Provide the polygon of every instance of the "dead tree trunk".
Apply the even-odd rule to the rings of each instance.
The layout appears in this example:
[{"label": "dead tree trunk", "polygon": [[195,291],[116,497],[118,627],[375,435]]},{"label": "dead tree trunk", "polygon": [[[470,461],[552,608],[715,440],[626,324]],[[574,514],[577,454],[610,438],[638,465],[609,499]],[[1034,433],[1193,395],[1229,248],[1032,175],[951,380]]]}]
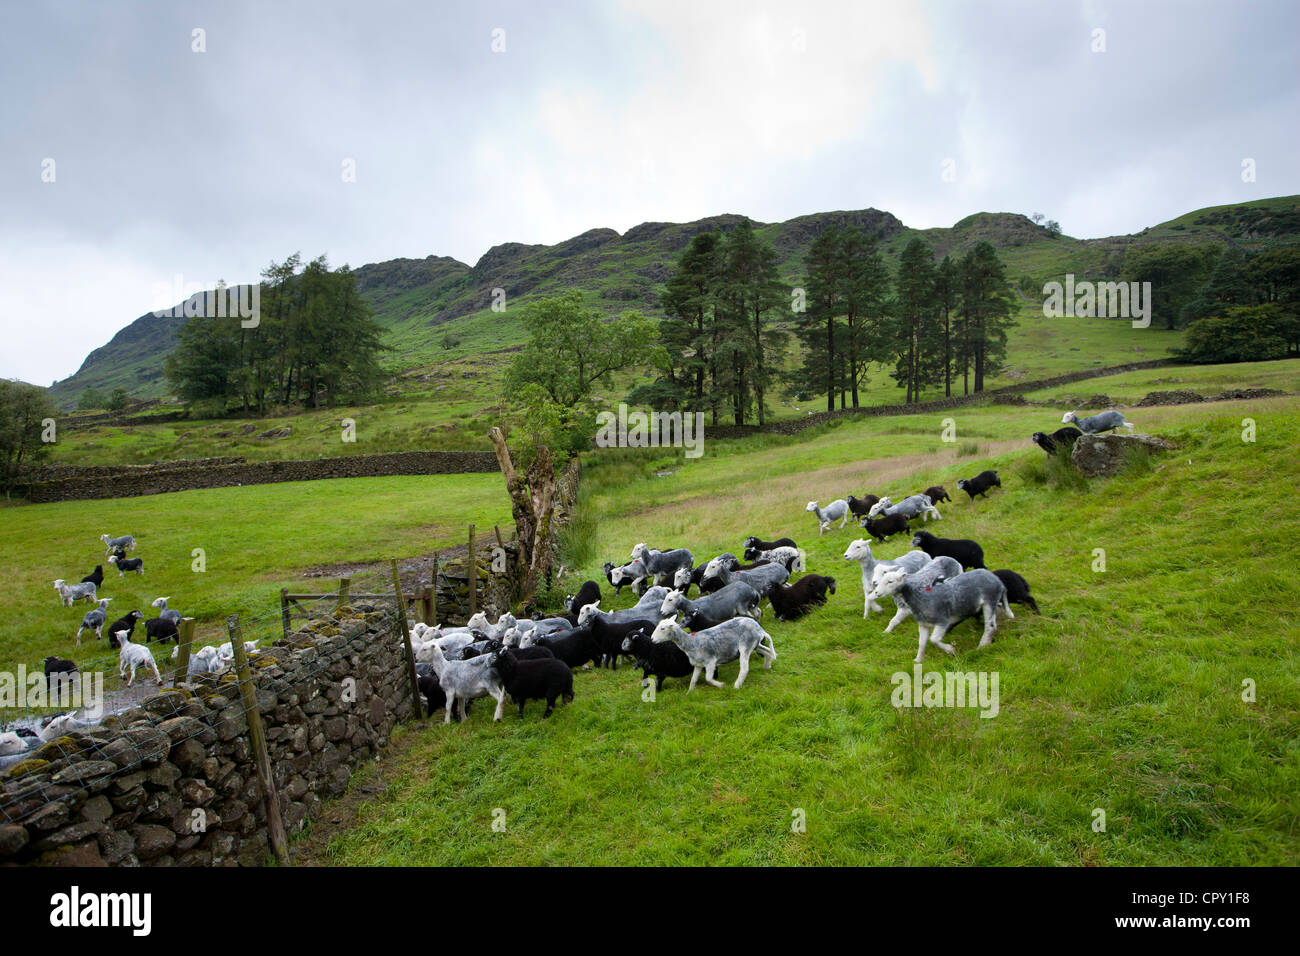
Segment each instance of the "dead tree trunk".
[{"label": "dead tree trunk", "polygon": [[535,599],[538,583],[550,574],[554,558],[553,524],[556,486],[556,478],[552,456],[547,446],[541,446],[524,479],[515,470],[504,436],[499,428],[493,427],[489,432],[512,504],[512,511],[519,541],[520,601],[525,609],[530,608]]}]

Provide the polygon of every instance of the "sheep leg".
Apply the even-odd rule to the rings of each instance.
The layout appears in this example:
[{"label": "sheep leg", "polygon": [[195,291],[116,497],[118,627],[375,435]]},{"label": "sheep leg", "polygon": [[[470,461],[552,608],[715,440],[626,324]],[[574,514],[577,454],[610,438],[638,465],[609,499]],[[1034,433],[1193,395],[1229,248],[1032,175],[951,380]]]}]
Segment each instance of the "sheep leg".
[{"label": "sheep leg", "polygon": [[942,639],[945,635],[948,629],[948,625],[938,625],[931,630],[929,637],[929,642],[934,644],[950,656],[955,655],[955,648],[950,644],[944,643]]},{"label": "sheep leg", "polygon": [[724,686],[722,682],[716,679],[715,675],[717,666],[717,660],[711,660],[706,664],[705,673],[705,678],[706,682],[713,686],[720,688]]},{"label": "sheep leg", "polygon": [[920,663],[924,660],[924,655],[928,639],[928,628],[918,621],[918,632],[919,636],[917,656],[913,659],[915,663]]},{"label": "sheep leg", "polygon": [[984,632],[979,643],[978,647],[985,647],[992,643],[997,621],[997,610],[996,605],[990,605],[986,604],[984,607],[984,617],[985,625]]},{"label": "sheep leg", "polygon": [[492,695],[497,698],[497,706],[494,712],[493,721],[499,721],[503,715],[506,697],[504,689]]},{"label": "sheep leg", "polygon": [[884,633],[891,633],[894,628],[911,614],[910,610],[904,605],[900,603],[896,613],[884,630]]},{"label": "sheep leg", "polygon": [[450,724],[455,701],[455,695],[454,691],[447,694],[445,702],[445,715],[444,724]]},{"label": "sheep leg", "polygon": [[691,680],[688,689],[688,694],[695,689],[697,681],[701,671],[701,669],[697,664],[693,669]]},{"label": "sheep leg", "polygon": [[738,676],[733,686],[737,690],[741,688],[748,673],[749,667],[749,659],[752,651],[748,650],[742,648],[740,656],[740,668]]}]

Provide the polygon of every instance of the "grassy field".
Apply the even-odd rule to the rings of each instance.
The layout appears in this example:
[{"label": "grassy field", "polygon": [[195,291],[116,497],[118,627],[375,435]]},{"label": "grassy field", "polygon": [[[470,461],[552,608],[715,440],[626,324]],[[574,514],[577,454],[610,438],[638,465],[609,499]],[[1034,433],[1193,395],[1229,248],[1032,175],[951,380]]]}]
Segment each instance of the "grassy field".
[{"label": "grassy field", "polygon": [[[356,804],[344,832],[308,833],[303,843],[314,861],[344,864],[1294,864],[1300,861],[1300,671],[1292,625],[1297,588],[1285,560],[1300,529],[1288,491],[1300,478],[1293,437],[1300,425],[1300,398],[1144,409],[1140,427],[1178,441],[1178,451],[1133,465],[1115,479],[1085,483],[1047,465],[1026,435],[1060,420],[1042,409],[994,407],[961,411],[956,444],[941,442],[939,415],[841,422],[786,439],[770,436],[710,444],[701,460],[613,452],[588,462],[575,550],[583,577],[599,577],[599,562],[623,557],[637,541],[691,547],[698,556],[738,549],[746,534],[791,535],[808,549],[810,571],[837,576],[839,588],[829,605],[797,623],[766,622],[780,656],[771,672],[756,668],[740,691],[669,682],[652,702],[643,699],[636,670],[578,673],[575,701],[544,722],[535,703],[526,720],[491,724],[485,707],[464,724],[407,729],[392,759],[355,777],[353,785],[380,793]],[[1018,607],[992,647],[978,652],[973,623],[956,628],[957,658],[929,653],[925,670],[997,673],[1001,708],[992,720],[973,709],[895,709],[890,677],[913,669],[915,623],[884,636],[882,616],[863,622],[858,568],[841,560],[854,528],[817,537],[803,503],[867,491],[901,495],[986,468],[999,468],[1005,487],[985,500],[947,504],[938,534],[979,539],[992,567],[1011,567],[1029,578],[1043,616]],[[1257,441],[1242,442],[1241,419],[1258,422]],[[897,539],[876,549],[887,558],[907,549]],[[1094,571],[1097,548],[1105,549],[1105,573]],[[1244,681],[1253,682],[1257,699],[1243,701]]]},{"label": "grassy field", "polygon": [[[110,654],[107,644],[86,633],[79,649],[72,639],[89,604],[62,607],[51,583],[58,577],[75,583],[101,562],[106,568],[100,597],[112,597],[110,622],[137,607],[150,618],[158,614],[148,606],[157,596],[171,596],[170,606],[196,618],[200,638],[226,640],[225,615],[264,617],[278,615],[280,587],[317,593],[337,587],[337,581],[315,579],[304,589],[302,571],[316,565],[400,558],[463,543],[468,523],[488,528],[511,521],[509,503],[499,474],[360,478],[200,490],[125,499],[15,506],[0,509],[0,518],[8,538],[6,575],[0,593],[7,617],[0,654],[0,668],[11,669],[20,661],[31,667],[51,653],[83,664]],[[105,561],[99,534],[135,534],[146,573],[121,577]],[[201,574],[192,570],[194,549],[202,548],[207,568]]]}]

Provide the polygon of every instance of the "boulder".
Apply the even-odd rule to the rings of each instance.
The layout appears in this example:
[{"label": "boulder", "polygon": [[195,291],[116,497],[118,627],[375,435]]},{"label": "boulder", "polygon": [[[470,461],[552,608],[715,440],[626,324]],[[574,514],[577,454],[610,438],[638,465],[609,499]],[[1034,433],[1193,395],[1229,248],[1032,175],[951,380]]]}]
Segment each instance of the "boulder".
[{"label": "boulder", "polygon": [[1162,438],[1146,434],[1121,435],[1117,434],[1084,435],[1075,442],[1071,455],[1072,462],[1084,474],[1090,477],[1105,477],[1118,473],[1128,461],[1128,456],[1135,449],[1144,449],[1151,453],[1163,452],[1175,448],[1174,444]]}]

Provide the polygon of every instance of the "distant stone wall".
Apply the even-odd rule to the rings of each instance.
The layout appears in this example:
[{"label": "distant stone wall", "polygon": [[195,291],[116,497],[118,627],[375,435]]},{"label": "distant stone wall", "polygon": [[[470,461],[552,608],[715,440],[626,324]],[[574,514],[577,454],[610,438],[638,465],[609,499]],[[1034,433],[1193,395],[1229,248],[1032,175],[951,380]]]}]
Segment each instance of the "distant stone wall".
[{"label": "distant stone wall", "polygon": [[144,466],[102,466],[82,469],[59,465],[34,474],[25,485],[20,484],[16,492],[34,503],[142,496],[197,489],[336,478],[497,472],[499,468],[493,452],[457,451],[419,451],[377,455],[345,456],[316,459],[250,462],[242,458],[219,458],[168,462]]},{"label": "distant stone wall", "polygon": [[[73,730],[42,745],[21,762],[0,770],[0,865],[257,865],[268,859],[267,817],[245,713],[233,673],[194,679],[191,688],[165,689],[94,727]],[[411,716],[411,692],[392,609],[359,603],[303,623],[285,639],[250,659],[251,677],[264,726],[273,780],[287,834],[298,833],[326,798],[343,794],[354,769],[386,747],[396,721]]]},{"label": "distant stone wall", "polygon": [[707,429],[710,438],[732,438],[761,433],[793,434],[844,416],[884,416],[913,414],[945,410],[987,401],[1017,404],[1020,400],[1020,393],[1053,387],[1087,379],[1161,367],[1174,364],[1171,359],[1157,359],[1117,366],[1072,372],[1046,379],[1023,382],[977,393],[912,404],[877,405],[813,413],[801,418],[770,423],[760,428],[756,426],[718,426]]}]

